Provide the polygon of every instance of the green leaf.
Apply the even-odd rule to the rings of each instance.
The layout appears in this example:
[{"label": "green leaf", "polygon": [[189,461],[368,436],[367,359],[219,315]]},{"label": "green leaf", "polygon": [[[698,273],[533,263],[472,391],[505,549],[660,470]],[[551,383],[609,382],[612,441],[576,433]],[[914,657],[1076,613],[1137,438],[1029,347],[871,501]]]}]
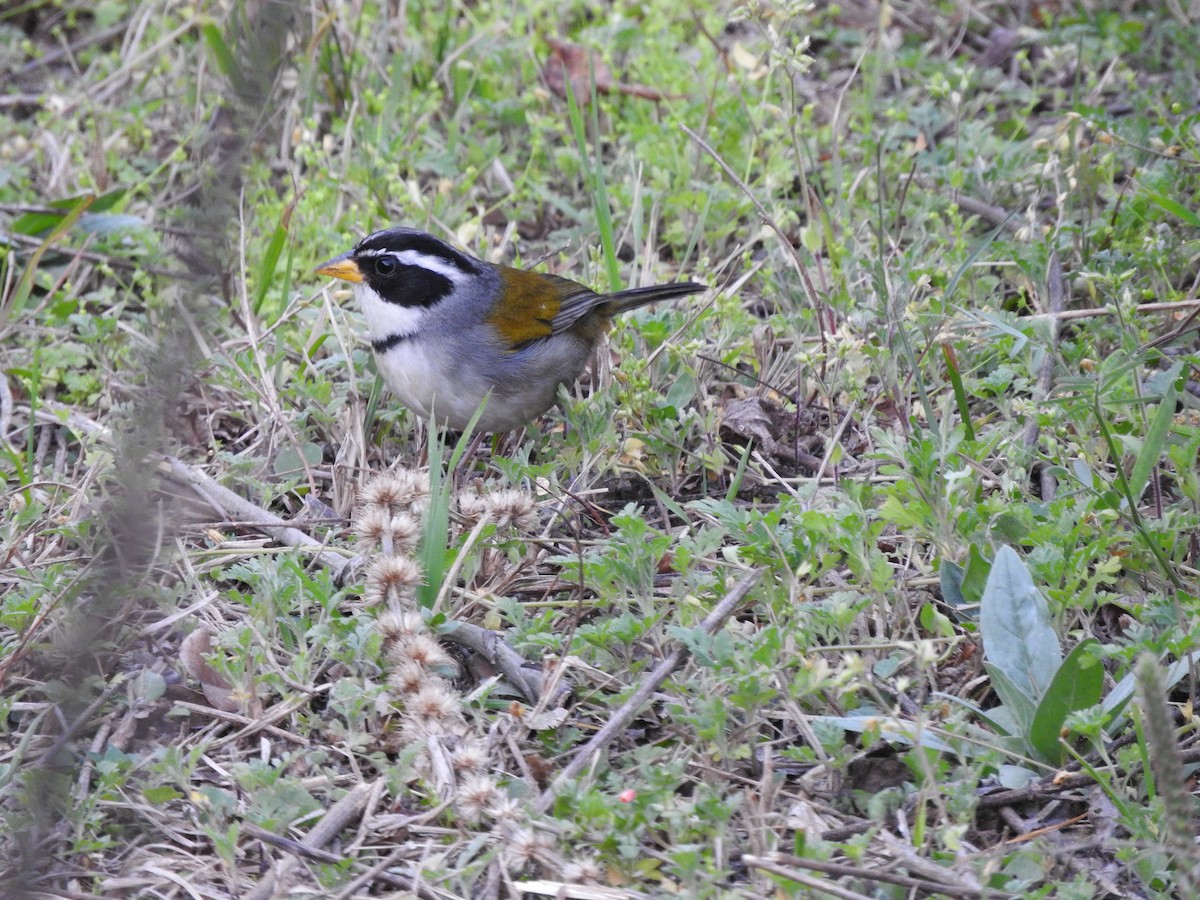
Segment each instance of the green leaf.
[{"label": "green leaf", "polygon": [[1178,397],[1177,380],[1184,364],[1180,361],[1173,365],[1168,374],[1167,386],[1155,415],[1147,432],[1128,480],[1129,493],[1136,501],[1140,499],[1148,484],[1154,467],[1162,457],[1167,438],[1174,419],[1176,402]]},{"label": "green leaf", "polygon": [[441,591],[452,560],[452,555],[448,545],[450,537],[449,522],[454,485],[453,474],[469,445],[477,423],[483,412],[486,401],[479,407],[460,436],[443,468],[444,437],[436,422],[436,407],[432,412],[428,427],[428,452],[430,479],[430,494],[424,518],[420,548],[420,559],[425,575],[425,582],[418,586],[416,594],[418,604],[425,609],[432,610]]},{"label": "green leaf", "polygon": [[1173,199],[1154,191],[1147,190],[1143,192],[1156,204],[1165,211],[1174,215],[1190,226],[1200,228],[1200,216],[1194,211]]},{"label": "green leaf", "polygon": [[273,230],[271,237],[259,263],[256,274],[256,293],[253,307],[257,315],[261,313],[267,292],[272,283],[279,260],[286,242],[291,219],[295,208],[294,199],[284,209],[277,224]]},{"label": "green leaf", "polygon": [[153,805],[162,806],[172,801],[182,799],[184,795],[173,787],[165,786],[146,788],[143,792],[144,798]]},{"label": "green leaf", "polygon": [[996,556],[981,599],[980,628],[986,660],[1023,694],[1037,702],[1043,697],[1061,664],[1062,654],[1058,638],[1051,625],[1048,604],[1035,586],[1025,565],[1011,548],[1002,546]]},{"label": "green leaf", "polygon": [[147,222],[139,216],[128,214],[109,213],[99,214],[90,213],[81,217],[78,223],[78,228],[85,233],[103,235],[145,227]]},{"label": "green leaf", "polygon": [[947,375],[950,381],[961,421],[963,425],[965,438],[969,441],[975,441],[975,435],[968,401],[957,359],[953,349],[948,342],[942,342],[941,347],[946,367]]},{"label": "green leaf", "polygon": [[1039,777],[1039,773],[1025,767],[1005,764],[998,767],[997,772],[997,780],[999,784],[1007,789],[1012,790],[1023,788],[1029,785]]},{"label": "green leaf", "polygon": [[[874,734],[886,742],[918,746],[942,752],[959,752],[960,748],[951,745],[942,739],[934,729],[925,727],[918,723],[889,716],[867,715],[850,716],[815,716],[812,721],[836,726],[855,733]],[[965,746],[962,750],[969,753],[971,748]]]},{"label": "green leaf", "polygon": [[984,557],[977,544],[972,543],[969,547],[967,563],[961,587],[962,594],[966,603],[975,604],[981,602],[992,567],[992,561]]},{"label": "green leaf", "polygon": [[272,468],[275,475],[280,476],[294,475],[316,465],[320,464],[323,459],[323,450],[321,446],[312,442],[304,442],[299,444],[287,446],[281,450],[274,460]]},{"label": "green leaf", "polygon": [[[73,214],[81,203],[86,203],[87,214],[79,216],[79,226],[86,231],[106,231],[101,224],[96,227],[86,227],[85,223],[92,219],[102,219],[98,214],[104,213],[116,206],[126,196],[126,190],[122,188],[97,196],[90,194],[84,194],[52,201],[46,205],[50,208],[44,211],[27,213],[17,218],[9,228],[12,232],[29,236],[40,236]],[[130,217],[113,215],[116,219],[133,218],[139,226],[146,223],[138,217]]]},{"label": "green leaf", "polygon": [[216,24],[210,22],[201,26],[201,33],[219,71],[227,78],[235,82],[241,77],[241,71],[238,65],[235,54],[226,42],[219,28]]},{"label": "green leaf", "polygon": [[[1016,735],[1027,741],[1037,707],[1037,701],[1020,686],[1010,679],[1003,669],[991,663],[984,663],[993,687],[1002,704],[1001,710],[989,710],[994,724],[1000,726],[1005,732]],[[1004,711],[1009,715],[1003,716]]]},{"label": "green leaf", "polygon": [[947,604],[955,607],[964,605],[966,601],[963,596],[961,588],[964,578],[965,571],[963,567],[951,561],[943,560],[940,566],[939,578],[942,597]]},{"label": "green leaf", "polygon": [[940,573],[940,584],[944,601],[955,607],[972,606],[979,603],[983,594],[992,563],[984,557],[976,544],[970,544],[967,563],[965,567],[949,561],[942,561]]},{"label": "green leaf", "polygon": [[[1130,672],[1118,682],[1104,699],[1103,706],[1104,711],[1115,717],[1110,726],[1115,729],[1119,724],[1116,717],[1123,715],[1123,708],[1136,691],[1136,681],[1134,673]],[[1189,676],[1193,666],[1198,662],[1195,653],[1189,653],[1167,666],[1163,676],[1164,689],[1170,690],[1183,679]]]},{"label": "green leaf", "polygon": [[1092,650],[1098,643],[1093,639],[1087,639],[1076,646],[1063,662],[1038,706],[1029,734],[1030,745],[1040,757],[1053,764],[1061,762],[1065,749],[1059,739],[1065,719],[1072,713],[1092,706],[1100,702],[1103,685],[1103,670]]},{"label": "green leaf", "polygon": [[37,269],[45,252],[69,230],[97,199],[94,195],[86,195],[76,201],[31,255],[14,289],[5,302],[0,302],[0,328],[12,316],[21,312],[27,299],[32,291]]}]

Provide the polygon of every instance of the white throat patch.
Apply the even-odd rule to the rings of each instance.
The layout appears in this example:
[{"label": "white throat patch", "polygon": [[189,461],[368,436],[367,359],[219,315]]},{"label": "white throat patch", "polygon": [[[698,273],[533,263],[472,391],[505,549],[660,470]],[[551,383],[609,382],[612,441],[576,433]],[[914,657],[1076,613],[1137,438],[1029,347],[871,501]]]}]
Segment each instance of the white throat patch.
[{"label": "white throat patch", "polygon": [[379,341],[394,337],[399,338],[412,336],[420,330],[429,310],[423,306],[405,306],[386,302],[366,282],[355,285],[354,294],[367,322],[369,340]]}]

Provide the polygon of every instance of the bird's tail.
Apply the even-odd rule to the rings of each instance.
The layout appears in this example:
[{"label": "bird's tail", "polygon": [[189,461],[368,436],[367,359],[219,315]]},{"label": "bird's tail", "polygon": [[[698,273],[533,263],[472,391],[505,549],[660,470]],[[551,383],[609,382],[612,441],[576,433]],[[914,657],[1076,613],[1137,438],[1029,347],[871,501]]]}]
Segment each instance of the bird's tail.
[{"label": "bird's tail", "polygon": [[607,296],[605,305],[610,315],[622,313],[655,302],[678,298],[707,290],[708,286],[695,282],[677,282],[623,290]]}]

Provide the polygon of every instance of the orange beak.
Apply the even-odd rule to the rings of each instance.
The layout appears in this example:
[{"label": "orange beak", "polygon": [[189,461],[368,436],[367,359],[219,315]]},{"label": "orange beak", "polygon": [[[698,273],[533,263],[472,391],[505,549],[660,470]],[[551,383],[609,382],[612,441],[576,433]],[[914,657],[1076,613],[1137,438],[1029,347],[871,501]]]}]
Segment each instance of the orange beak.
[{"label": "orange beak", "polygon": [[364,280],[362,272],[353,259],[351,250],[322,264],[314,270],[316,274],[320,274],[355,283],[362,283]]}]

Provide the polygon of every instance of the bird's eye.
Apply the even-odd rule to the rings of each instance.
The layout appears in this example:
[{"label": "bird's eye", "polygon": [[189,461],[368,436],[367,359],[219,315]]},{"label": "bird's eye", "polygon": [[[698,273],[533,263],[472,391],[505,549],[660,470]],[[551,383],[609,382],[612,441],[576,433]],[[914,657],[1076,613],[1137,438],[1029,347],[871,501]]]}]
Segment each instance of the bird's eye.
[{"label": "bird's eye", "polygon": [[397,261],[393,257],[387,256],[380,256],[375,259],[374,264],[376,272],[382,276],[388,276],[395,272],[398,265]]}]

